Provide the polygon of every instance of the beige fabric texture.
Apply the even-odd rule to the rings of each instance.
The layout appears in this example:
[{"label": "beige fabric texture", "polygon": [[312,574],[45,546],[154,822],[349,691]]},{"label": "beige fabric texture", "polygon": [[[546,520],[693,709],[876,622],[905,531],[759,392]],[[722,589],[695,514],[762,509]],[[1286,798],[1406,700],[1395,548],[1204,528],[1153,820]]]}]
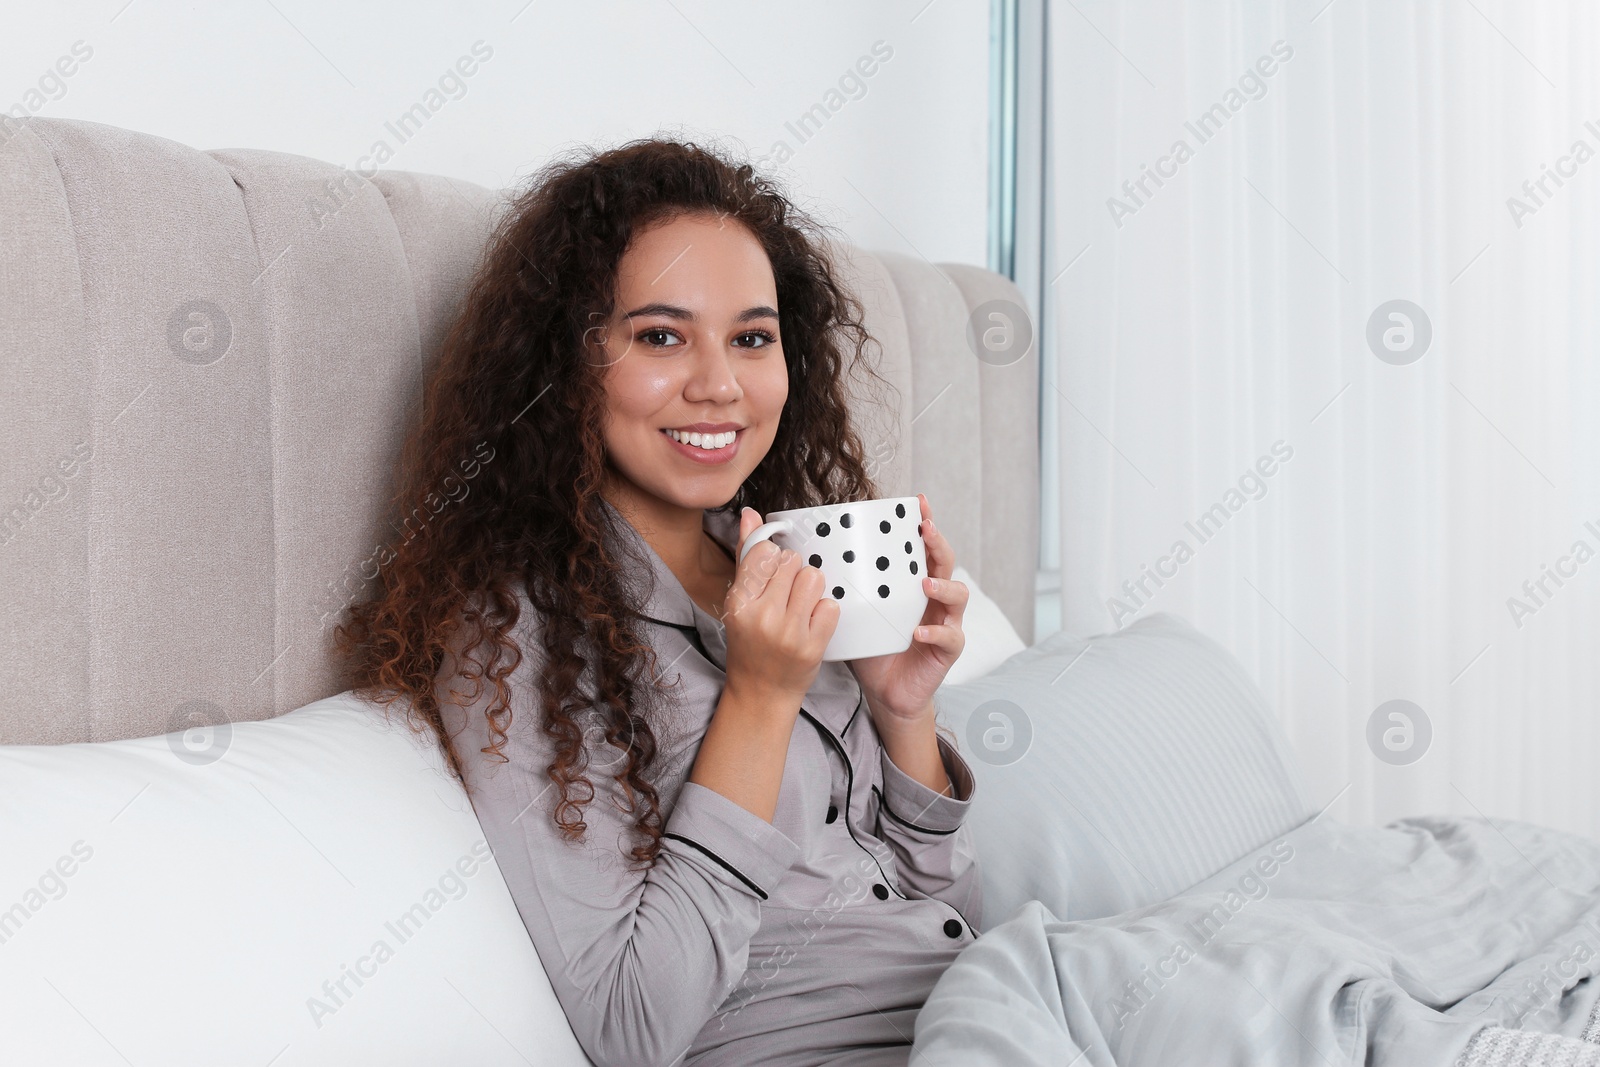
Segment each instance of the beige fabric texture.
[{"label": "beige fabric texture", "polygon": [[[84,120],[0,118],[0,291],[4,292],[0,369],[0,743],[62,743],[154,735],[198,724],[266,719],[342,690],[329,639],[341,608],[366,592],[374,552],[404,536],[389,521],[392,467],[422,381],[509,193],[435,175],[384,170],[367,182],[328,161],[252,148],[202,151],[159,137]],[[1038,515],[1037,351],[1003,367],[979,361],[966,339],[970,311],[989,299],[1023,302],[1012,282],[978,267],[930,263],[912,255],[837,249],[867,313],[879,370],[900,392],[898,405],[859,401],[856,413],[886,496],[926,493],[960,560],[1028,642],[1032,640]]]}]

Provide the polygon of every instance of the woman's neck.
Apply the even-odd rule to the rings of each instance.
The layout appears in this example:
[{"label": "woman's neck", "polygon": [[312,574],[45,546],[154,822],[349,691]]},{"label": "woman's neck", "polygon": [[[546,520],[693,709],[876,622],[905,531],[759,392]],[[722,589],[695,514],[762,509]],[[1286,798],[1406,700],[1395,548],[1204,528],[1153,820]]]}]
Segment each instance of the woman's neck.
[{"label": "woman's neck", "polygon": [[702,587],[708,578],[723,575],[732,564],[726,552],[704,530],[704,509],[680,507],[631,486],[612,481],[602,489],[602,495],[631,525],[686,588]]}]

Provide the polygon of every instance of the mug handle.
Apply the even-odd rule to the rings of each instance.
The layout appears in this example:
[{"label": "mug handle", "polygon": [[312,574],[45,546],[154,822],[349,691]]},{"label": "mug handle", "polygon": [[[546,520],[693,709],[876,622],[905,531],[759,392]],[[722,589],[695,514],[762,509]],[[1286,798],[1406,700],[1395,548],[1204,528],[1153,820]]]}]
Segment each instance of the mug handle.
[{"label": "mug handle", "polygon": [[785,519],[765,523],[751,532],[740,548],[737,562],[742,563],[746,555],[756,544],[769,539],[778,532],[792,532],[793,524]]}]

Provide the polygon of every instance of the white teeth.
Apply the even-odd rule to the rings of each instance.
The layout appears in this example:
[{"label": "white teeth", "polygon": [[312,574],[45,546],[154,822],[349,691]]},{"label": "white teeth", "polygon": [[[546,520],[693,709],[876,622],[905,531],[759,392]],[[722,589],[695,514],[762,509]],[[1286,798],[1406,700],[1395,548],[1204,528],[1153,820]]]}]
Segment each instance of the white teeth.
[{"label": "white teeth", "polygon": [[732,443],[736,436],[736,431],[728,431],[716,434],[704,434],[697,432],[686,433],[671,429],[664,431],[675,440],[709,450],[714,450],[722,448]]}]

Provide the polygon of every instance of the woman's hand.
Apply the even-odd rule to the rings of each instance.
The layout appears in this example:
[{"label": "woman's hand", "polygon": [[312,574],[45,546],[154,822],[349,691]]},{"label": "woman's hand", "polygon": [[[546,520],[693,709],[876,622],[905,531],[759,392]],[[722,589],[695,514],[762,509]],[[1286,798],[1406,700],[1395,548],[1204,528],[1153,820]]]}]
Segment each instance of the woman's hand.
[{"label": "woman's hand", "polygon": [[[727,686],[754,696],[777,696],[795,701],[796,710],[818,674],[823,653],[838,624],[840,613],[837,601],[825,594],[825,581],[821,570],[805,565],[798,554],[766,540],[755,545],[739,563],[725,601],[723,621],[727,640]],[[761,516],[752,508],[741,511],[739,544],[763,523]]]},{"label": "woman's hand", "polygon": [[902,652],[848,661],[862,687],[870,709],[881,730],[933,719],[933,694],[964,649],[965,638],[961,623],[970,592],[963,583],[950,579],[956,562],[952,546],[932,524],[930,507],[924,495],[918,494],[929,575],[923,577],[923,587],[930,600],[909,648]]},{"label": "woman's hand", "polygon": [[[788,748],[801,703],[819,671],[822,655],[837,626],[840,612],[835,600],[825,595],[821,570],[803,565],[797,555],[767,541],[755,545],[737,564],[734,580],[726,595],[722,618],[727,642],[726,681],[691,768],[689,780],[717,792],[769,823],[774,819]],[[746,507],[741,514],[739,544],[761,525],[761,515]]]}]

